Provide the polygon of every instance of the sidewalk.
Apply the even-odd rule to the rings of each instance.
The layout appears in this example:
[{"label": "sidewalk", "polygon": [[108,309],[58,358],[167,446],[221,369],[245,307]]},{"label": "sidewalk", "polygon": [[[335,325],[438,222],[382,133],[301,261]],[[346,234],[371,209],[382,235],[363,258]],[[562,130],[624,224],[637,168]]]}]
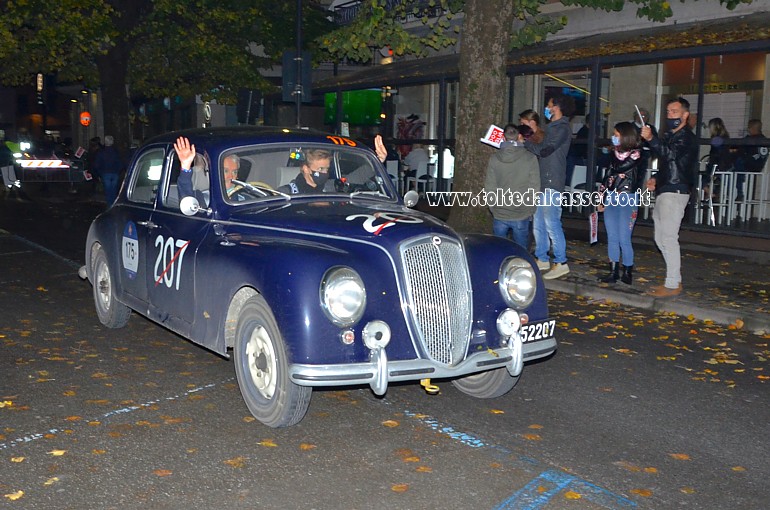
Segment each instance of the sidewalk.
[{"label": "sidewalk", "polygon": [[[547,289],[604,300],[655,311],[671,312],[724,325],[731,325],[762,334],[770,333],[770,250],[766,252],[768,241],[741,237],[717,244],[700,244],[689,239],[715,241],[705,236],[690,232],[681,235],[683,293],[672,298],[656,298],[645,295],[645,291],[656,285],[662,284],[665,276],[665,264],[652,239],[652,227],[638,225],[634,234],[635,264],[633,285],[598,283],[598,277],[608,273],[607,245],[600,232],[600,242],[592,246],[588,242],[588,220],[565,219],[564,223],[567,240],[567,255],[571,273],[559,279],[545,280]],[[731,242],[739,245],[731,248]]]}]

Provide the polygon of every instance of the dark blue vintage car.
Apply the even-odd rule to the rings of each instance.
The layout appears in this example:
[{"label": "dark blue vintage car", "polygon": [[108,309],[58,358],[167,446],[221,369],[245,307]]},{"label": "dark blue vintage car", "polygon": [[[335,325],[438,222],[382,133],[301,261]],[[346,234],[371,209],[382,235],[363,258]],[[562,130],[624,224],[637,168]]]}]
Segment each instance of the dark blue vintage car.
[{"label": "dark blue vintage car", "polygon": [[[116,203],[92,223],[86,243],[86,264],[81,273],[91,281],[98,318],[107,328],[124,327],[132,310],[223,356],[233,353],[237,378],[246,405],[256,418],[272,428],[297,424],[307,412],[313,387],[368,385],[378,396],[385,393],[390,382],[414,380],[431,389],[430,379],[449,379],[462,392],[480,398],[499,397],[515,387],[525,361],[546,357],[556,351],[555,321],[548,316],[545,287],[531,255],[513,242],[484,234],[459,234],[434,217],[404,206],[416,200],[413,191],[401,200],[389,175],[370,149],[351,139],[312,131],[271,128],[215,128],[172,133],[152,139],[136,152]],[[181,134],[195,144],[197,155],[190,171],[182,171],[173,144]],[[224,176],[227,167],[238,175]]]}]

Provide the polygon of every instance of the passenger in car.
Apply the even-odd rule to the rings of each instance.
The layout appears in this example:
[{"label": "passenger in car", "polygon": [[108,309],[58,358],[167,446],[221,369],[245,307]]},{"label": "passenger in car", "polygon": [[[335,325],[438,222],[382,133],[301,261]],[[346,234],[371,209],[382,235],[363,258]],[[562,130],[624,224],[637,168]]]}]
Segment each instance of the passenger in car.
[{"label": "passenger in car", "polygon": [[[192,179],[193,173],[192,166],[196,156],[195,146],[189,142],[189,139],[180,136],[174,144],[175,151],[180,160],[181,170],[177,183],[178,187],[180,200],[188,196],[193,196],[202,204],[208,204],[208,199],[201,190],[194,189]],[[240,158],[236,155],[232,154],[224,158],[222,165],[222,170],[224,182],[224,186],[227,196],[237,201],[244,201],[245,197],[237,193],[239,187],[231,181],[237,178],[240,164]]]},{"label": "passenger in car", "polygon": [[279,191],[289,194],[298,194],[323,193],[324,187],[329,178],[329,172],[331,164],[331,155],[329,151],[322,149],[309,149],[302,152],[300,172],[294,180],[287,184],[278,188]]}]

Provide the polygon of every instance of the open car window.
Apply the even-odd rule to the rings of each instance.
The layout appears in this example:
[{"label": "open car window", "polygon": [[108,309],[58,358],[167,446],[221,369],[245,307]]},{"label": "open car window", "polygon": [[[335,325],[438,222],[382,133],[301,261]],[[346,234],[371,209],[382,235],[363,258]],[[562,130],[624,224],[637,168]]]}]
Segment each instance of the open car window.
[{"label": "open car window", "polygon": [[[285,145],[243,147],[223,153],[218,163],[218,173],[225,200],[230,203],[237,204],[289,196],[329,194],[349,194],[360,192],[390,199],[396,199],[385,182],[387,176],[379,167],[379,163],[368,152],[351,148],[307,145],[302,147]],[[316,164],[306,165],[320,153],[328,156],[328,181],[321,187],[311,187],[305,179],[304,165],[307,169],[320,166]],[[237,180],[252,186],[228,184],[228,177],[232,177],[233,162],[237,160]],[[225,171],[226,167],[230,172],[228,176]],[[320,167],[326,167],[325,161]]]}]

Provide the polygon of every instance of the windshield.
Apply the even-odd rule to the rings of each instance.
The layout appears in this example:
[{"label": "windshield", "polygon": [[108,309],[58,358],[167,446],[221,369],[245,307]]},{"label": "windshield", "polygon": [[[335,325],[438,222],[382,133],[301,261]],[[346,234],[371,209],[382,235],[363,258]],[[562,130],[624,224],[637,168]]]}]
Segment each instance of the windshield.
[{"label": "windshield", "polygon": [[391,200],[395,199],[392,184],[385,181],[389,178],[377,160],[368,151],[347,147],[307,144],[302,146],[272,145],[242,147],[223,153],[218,165],[219,177],[225,200],[234,204],[269,199],[319,195],[349,195],[365,197],[379,197]]}]

